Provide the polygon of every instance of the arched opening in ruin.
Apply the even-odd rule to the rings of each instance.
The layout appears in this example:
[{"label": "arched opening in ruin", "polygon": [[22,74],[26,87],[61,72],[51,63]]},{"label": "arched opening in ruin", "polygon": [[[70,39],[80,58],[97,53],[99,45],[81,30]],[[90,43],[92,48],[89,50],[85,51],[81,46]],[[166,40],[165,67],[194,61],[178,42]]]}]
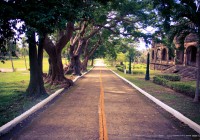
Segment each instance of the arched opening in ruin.
[{"label": "arched opening in ruin", "polygon": [[160,60],[161,58],[161,50],[159,49],[157,49],[156,56],[156,60]]},{"label": "arched opening in ruin", "polygon": [[186,51],[186,56],[187,54],[186,58],[187,60],[186,59],[186,64],[192,66],[196,66],[196,60],[197,48],[194,46],[189,46]]},{"label": "arched opening in ruin", "polygon": [[184,51],[182,50],[177,50],[176,53],[176,64],[183,64],[184,60]]},{"label": "arched opening in ruin", "polygon": [[162,60],[165,61],[167,60],[167,51],[165,47],[162,51]]}]

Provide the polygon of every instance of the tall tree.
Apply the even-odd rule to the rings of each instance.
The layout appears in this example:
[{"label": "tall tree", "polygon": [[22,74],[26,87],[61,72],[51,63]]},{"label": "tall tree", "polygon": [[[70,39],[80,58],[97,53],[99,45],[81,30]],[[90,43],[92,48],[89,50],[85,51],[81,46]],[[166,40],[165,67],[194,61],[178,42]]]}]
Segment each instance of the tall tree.
[{"label": "tall tree", "polygon": [[42,62],[41,60],[39,61],[38,59],[41,59],[41,52],[40,47],[38,50],[40,51],[37,51],[36,44],[35,33],[33,29],[29,29],[27,33],[28,40],[29,46],[29,52],[30,70],[30,80],[29,85],[27,89],[28,94],[31,96],[37,97],[44,96],[46,95],[46,91],[44,87],[44,84],[42,74],[40,62]]},{"label": "tall tree", "polygon": [[[87,71],[88,60],[91,59],[92,59],[92,64],[93,62],[93,60],[94,58],[99,56],[99,57],[101,56],[97,54],[100,54],[98,49],[100,48],[102,40],[101,41],[101,37],[102,36],[98,35],[93,39],[89,40],[87,40],[84,50],[83,56],[84,58],[82,64],[82,71]],[[101,50],[101,55],[103,52],[103,50]],[[93,64],[92,65],[93,67]]]},{"label": "tall tree", "polygon": [[[44,88],[43,82],[42,78],[42,58],[43,58],[42,54],[44,45],[46,40],[45,40],[47,35],[52,33],[56,30],[63,29],[68,21],[72,21],[73,22],[78,19],[82,18],[88,14],[83,12],[85,7],[88,6],[86,2],[81,0],[73,1],[75,0],[63,1],[53,1],[55,0],[47,1],[32,1],[16,0],[8,1],[4,0],[0,3],[6,7],[1,9],[2,13],[0,15],[2,18],[1,22],[1,26],[4,32],[2,32],[3,36],[1,36],[3,41],[6,37],[13,36],[11,31],[15,26],[17,21],[23,21],[24,23],[22,27],[17,31],[23,32],[27,31],[27,36],[29,41],[29,46],[32,47],[29,51],[30,59],[31,68],[30,73],[31,74],[30,78],[34,78],[34,73],[38,73],[39,78],[35,80],[30,80],[29,86],[27,90],[31,96],[37,93],[31,91],[37,91],[41,93],[41,94],[45,93]],[[39,41],[38,48],[35,53],[35,49],[36,43],[33,38],[34,31],[39,37]],[[72,84],[68,84],[67,88],[68,87]],[[32,86],[37,85],[41,87]],[[41,79],[42,81],[36,81]],[[42,89],[40,91],[36,89]],[[59,43],[62,45],[63,42]],[[59,50],[58,52],[57,54],[59,54]],[[40,83],[39,85],[36,83]]]},{"label": "tall tree", "polygon": [[83,50],[86,46],[89,39],[99,32],[99,29],[100,31],[101,27],[94,27],[93,25],[91,30],[87,30],[88,26],[88,22],[86,21],[82,21],[84,22],[80,22],[80,29],[72,39],[71,37],[70,46],[70,52],[69,50],[70,58],[70,64],[68,68],[67,73],[71,72],[72,70],[74,75],[81,75],[81,64],[80,57],[83,52]]}]

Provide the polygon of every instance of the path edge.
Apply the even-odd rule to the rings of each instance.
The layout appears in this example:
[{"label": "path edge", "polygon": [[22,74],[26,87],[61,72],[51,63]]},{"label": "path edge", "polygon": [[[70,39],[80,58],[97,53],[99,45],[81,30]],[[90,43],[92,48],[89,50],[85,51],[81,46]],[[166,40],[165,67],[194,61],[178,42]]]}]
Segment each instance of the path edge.
[{"label": "path edge", "polygon": [[200,125],[199,125],[182,114],[176,110],[167,105],[156,98],[145,91],[134,84],[128,80],[121,76],[112,70],[110,69],[108,69],[120,78],[129,84],[137,90],[144,95],[149,99],[165,110],[171,114],[175,117],[182,122],[186,124],[191,128],[197,132],[199,135],[200,133]]},{"label": "path edge", "polygon": [[[18,124],[24,120],[37,111],[43,107],[48,103],[51,101],[65,90],[66,89],[62,88],[58,90],[46,98],[35,105],[28,110],[23,113],[7,123],[0,127],[0,136],[2,136],[2,135],[7,133]],[[80,76],[75,76],[77,77],[73,80],[74,84],[78,79],[82,77],[91,71],[94,67],[91,68],[91,69],[86,72],[85,72]]]}]

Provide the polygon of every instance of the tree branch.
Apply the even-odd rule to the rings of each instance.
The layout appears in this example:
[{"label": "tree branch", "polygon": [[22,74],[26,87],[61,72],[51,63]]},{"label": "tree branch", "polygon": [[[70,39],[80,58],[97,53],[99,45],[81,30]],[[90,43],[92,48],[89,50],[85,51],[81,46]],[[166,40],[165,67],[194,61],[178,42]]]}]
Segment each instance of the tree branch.
[{"label": "tree branch", "polygon": [[56,45],[56,48],[58,52],[60,52],[70,40],[72,36],[74,29],[74,24],[72,22],[68,22],[67,25],[66,30],[66,34],[63,35],[60,39]]}]

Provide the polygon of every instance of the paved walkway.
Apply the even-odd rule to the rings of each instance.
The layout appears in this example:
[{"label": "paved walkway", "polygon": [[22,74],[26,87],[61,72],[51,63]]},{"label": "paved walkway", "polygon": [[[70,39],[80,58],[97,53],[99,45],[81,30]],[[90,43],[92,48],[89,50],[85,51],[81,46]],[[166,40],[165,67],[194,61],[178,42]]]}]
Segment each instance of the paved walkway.
[{"label": "paved walkway", "polygon": [[125,139],[125,140],[168,139],[174,139],[179,140],[189,139],[176,123],[170,116],[169,114],[160,108],[137,91],[121,80],[110,71],[104,67],[96,67],[91,72],[80,79],[73,88],[64,94],[61,95],[55,102],[42,112],[25,127],[14,135],[12,139],[27,140],[93,140],[98,140],[100,136],[102,139],[117,140]]}]

